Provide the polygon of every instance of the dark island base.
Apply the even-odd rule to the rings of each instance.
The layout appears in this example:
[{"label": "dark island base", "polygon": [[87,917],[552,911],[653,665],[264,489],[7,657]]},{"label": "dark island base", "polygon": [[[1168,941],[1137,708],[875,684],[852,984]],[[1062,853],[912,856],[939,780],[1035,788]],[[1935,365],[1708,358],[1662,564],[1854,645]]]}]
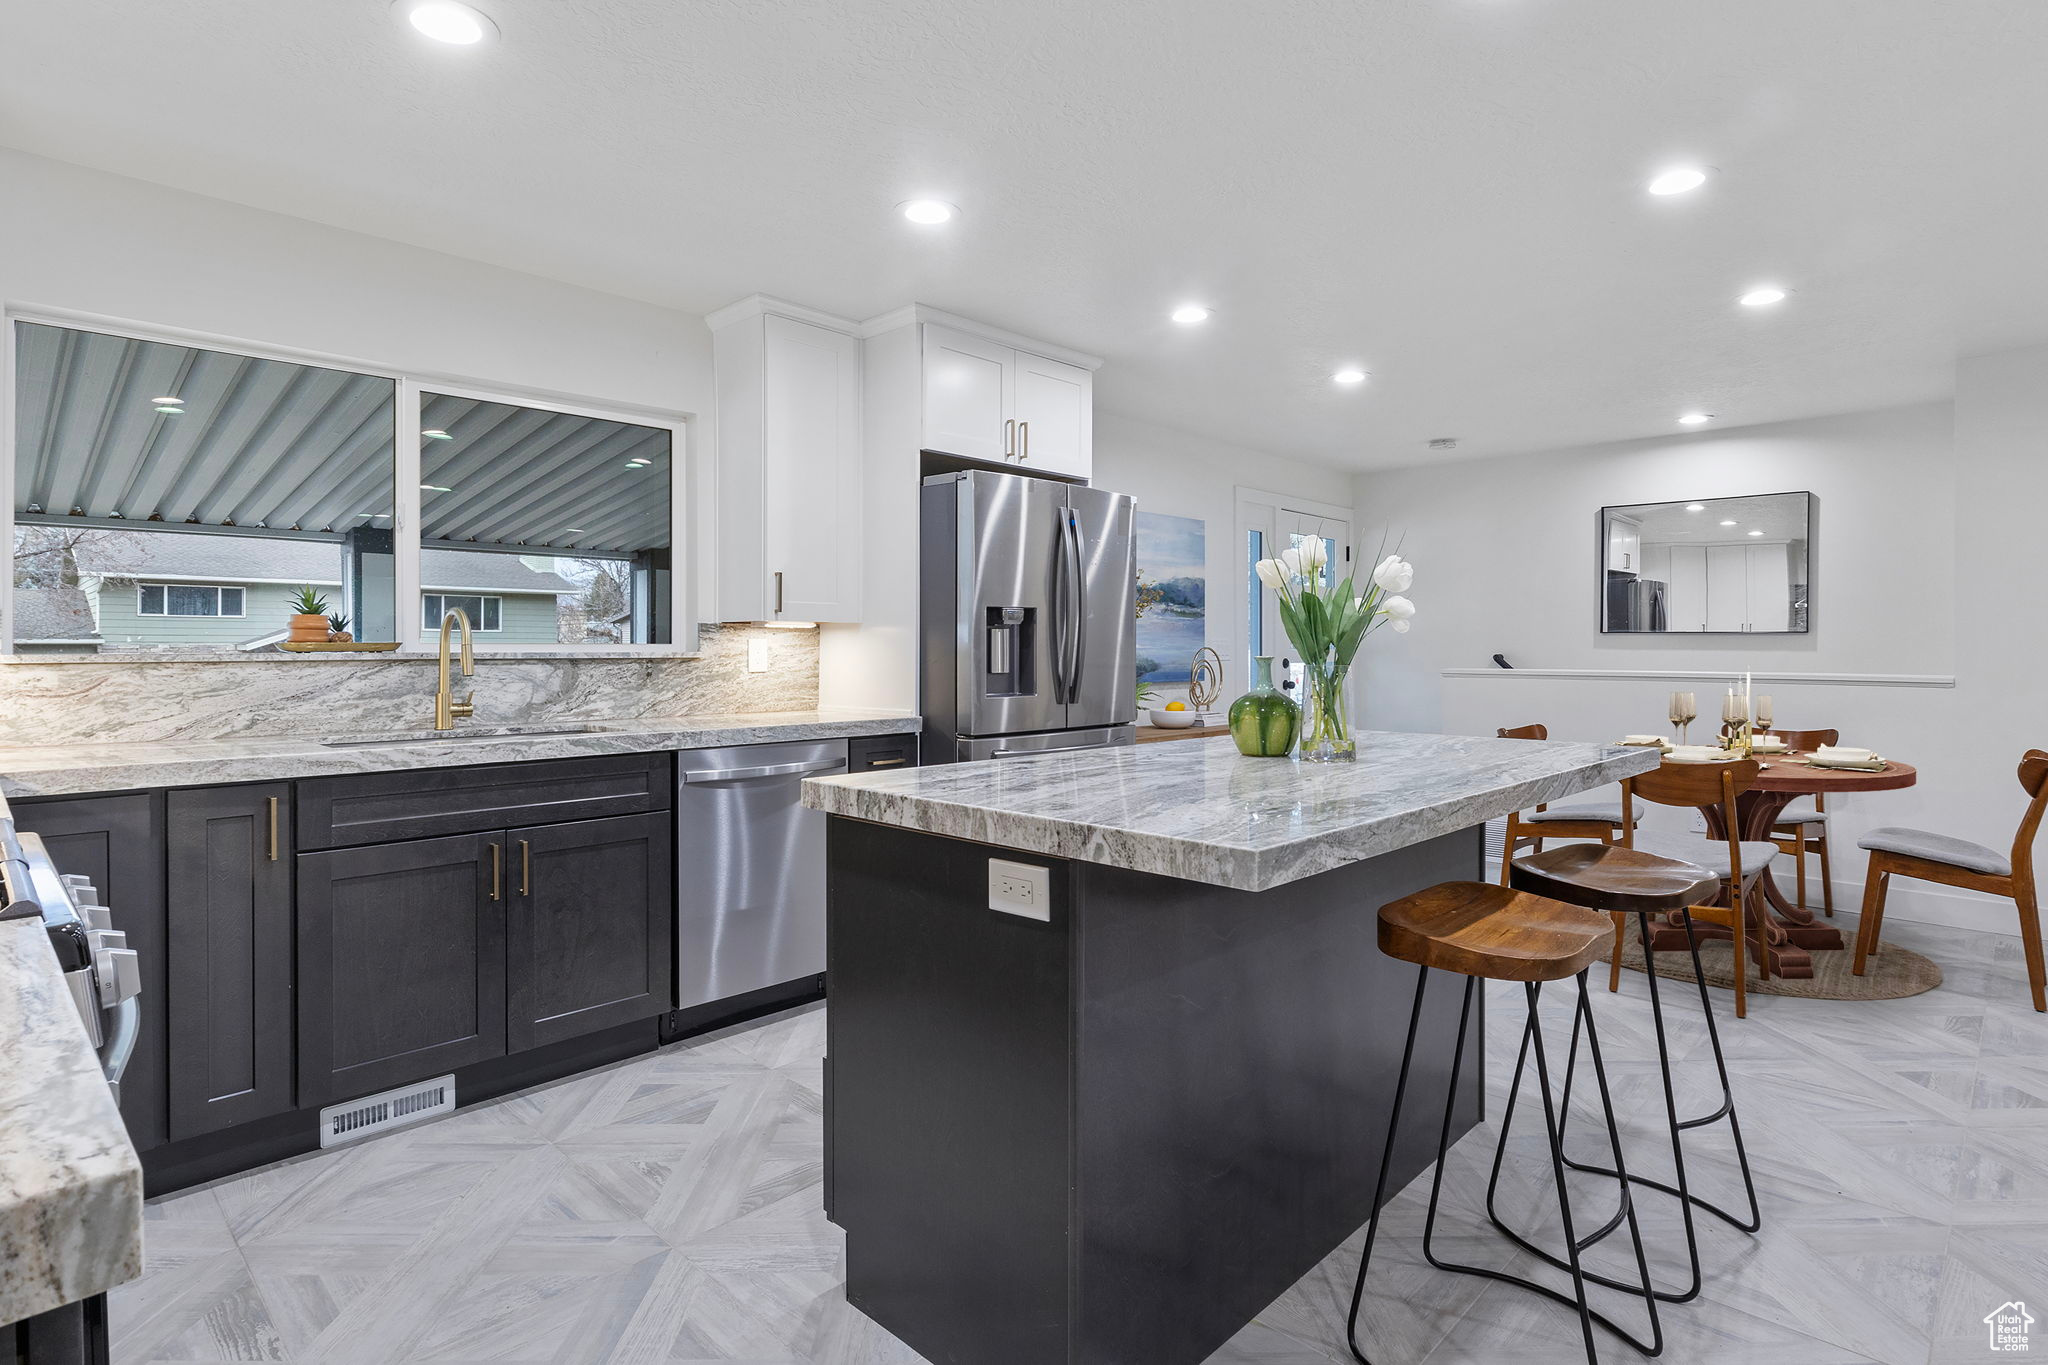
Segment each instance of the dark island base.
[{"label": "dark island base", "polygon": [[[828,838],[830,944],[827,1088],[827,1209],[846,1232],[848,1300],[938,1365],[1198,1365],[1367,1220],[1416,972],[1377,951],[1376,912],[1381,903],[1437,882],[1480,876],[1481,832],[1472,828],[1260,894],[1042,857],[833,817]],[[1431,991],[1390,1188],[1397,1190],[1433,1161],[1461,991]],[[1040,923],[987,908],[990,856],[1051,868],[1050,921]],[[1477,1028],[1469,1046],[1455,1133],[1480,1120],[1483,1073]]]}]

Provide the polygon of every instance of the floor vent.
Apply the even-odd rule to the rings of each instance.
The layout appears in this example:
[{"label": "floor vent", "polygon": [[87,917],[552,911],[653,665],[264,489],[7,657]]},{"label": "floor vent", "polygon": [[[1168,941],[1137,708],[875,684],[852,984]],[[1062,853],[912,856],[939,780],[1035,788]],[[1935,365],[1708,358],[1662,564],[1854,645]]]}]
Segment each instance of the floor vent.
[{"label": "floor vent", "polygon": [[332,1147],[453,1110],[456,1104],[454,1077],[450,1075],[320,1110],[321,1148]]}]

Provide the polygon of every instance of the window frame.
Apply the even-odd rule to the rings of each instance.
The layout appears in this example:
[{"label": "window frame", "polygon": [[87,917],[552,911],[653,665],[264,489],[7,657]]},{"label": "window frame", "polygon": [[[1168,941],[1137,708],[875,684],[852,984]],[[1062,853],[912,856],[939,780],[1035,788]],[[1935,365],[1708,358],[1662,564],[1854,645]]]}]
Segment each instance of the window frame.
[{"label": "window frame", "polygon": [[[243,583],[230,583],[181,581],[176,582],[137,579],[136,584],[136,616],[154,619],[187,620],[246,619],[247,590]],[[211,613],[174,613],[169,610],[171,588],[204,589],[214,592],[216,610]],[[150,588],[158,589],[163,595],[164,610],[148,612],[143,605],[143,593]],[[225,591],[236,591],[240,597],[241,610],[231,614],[219,609]]]},{"label": "window frame", "polygon": [[[421,619],[421,631],[438,634],[441,622],[448,608],[446,604],[451,597],[465,601],[473,599],[479,603],[479,609],[471,623],[473,633],[503,633],[503,593],[476,593],[423,590],[420,596],[422,606]],[[497,603],[498,626],[483,625],[485,604]],[[426,600],[431,597],[440,599],[443,605],[440,613],[430,614],[426,609]]]},{"label": "window frame", "polygon": [[[525,645],[480,640],[478,649],[503,653],[543,651],[550,656],[604,658],[697,656],[702,588],[716,565],[716,528],[707,518],[712,499],[699,495],[710,475],[700,467],[693,438],[697,414],[492,383],[426,370],[403,369],[351,356],[264,344],[207,332],[37,305],[0,307],[0,540],[11,556],[15,530],[17,323],[49,326],[265,360],[341,370],[394,382],[393,608],[402,652],[436,648],[418,614],[403,611],[405,602],[421,602],[420,560],[421,440],[418,429],[422,395],[428,392],[661,429],[669,432],[669,644]],[[0,577],[0,658],[21,657],[15,644],[12,562]],[[224,646],[198,647],[216,650],[222,659],[247,659],[248,653]],[[149,659],[145,651],[109,656],[120,661]]]}]

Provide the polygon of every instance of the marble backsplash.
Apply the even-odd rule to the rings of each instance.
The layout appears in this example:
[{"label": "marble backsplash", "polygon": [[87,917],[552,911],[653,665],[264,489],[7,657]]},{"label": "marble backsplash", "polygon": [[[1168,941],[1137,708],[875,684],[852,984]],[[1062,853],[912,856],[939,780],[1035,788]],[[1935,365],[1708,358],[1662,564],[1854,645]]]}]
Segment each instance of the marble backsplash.
[{"label": "marble backsplash", "polygon": [[[311,656],[266,654],[238,660],[11,661],[0,665],[0,744],[107,743],[299,735],[362,735],[430,727],[438,664],[433,656]],[[600,721],[713,713],[801,711],[816,708],[818,692],[817,631],[706,625],[697,658],[477,657],[474,677],[458,680],[457,692],[475,689],[476,723],[493,725]],[[770,652],[767,672],[748,672],[749,641],[764,639]]]}]

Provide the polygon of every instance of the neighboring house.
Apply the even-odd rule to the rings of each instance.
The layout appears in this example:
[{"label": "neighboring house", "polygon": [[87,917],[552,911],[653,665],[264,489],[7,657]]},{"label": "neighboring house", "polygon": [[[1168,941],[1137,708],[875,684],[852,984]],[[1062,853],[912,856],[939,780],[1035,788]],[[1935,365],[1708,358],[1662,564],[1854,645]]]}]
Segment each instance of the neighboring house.
[{"label": "neighboring house", "polygon": [[73,654],[98,652],[100,642],[89,596],[78,587],[44,588],[19,587],[14,592],[15,648],[21,654]]},{"label": "neighboring house", "polygon": [[[344,613],[342,546],[335,542],[153,531],[123,532],[79,545],[76,554],[80,593],[86,601],[102,648],[110,650],[175,646],[265,647],[281,637],[290,609],[286,598],[305,585],[329,598],[331,612]],[[428,549],[422,552],[421,626],[434,631],[447,607],[463,607],[483,643],[556,644],[558,599],[578,592],[570,581],[515,554]]]}]

